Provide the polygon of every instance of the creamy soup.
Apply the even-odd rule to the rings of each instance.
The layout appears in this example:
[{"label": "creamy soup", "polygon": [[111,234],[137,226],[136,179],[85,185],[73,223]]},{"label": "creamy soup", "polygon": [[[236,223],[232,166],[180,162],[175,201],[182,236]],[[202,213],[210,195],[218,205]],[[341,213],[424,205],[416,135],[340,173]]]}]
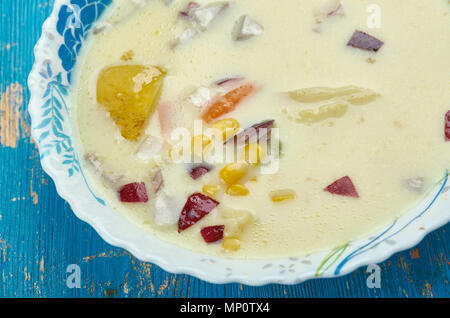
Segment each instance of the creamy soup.
[{"label": "creamy soup", "polygon": [[295,0],[253,0],[216,2],[205,0],[116,1],[93,30],[93,34],[82,50],[74,77],[73,97],[79,148],[88,180],[98,194],[112,207],[139,227],[165,241],[194,251],[227,257],[260,259],[293,256],[325,250],[371,235],[390,223],[420,201],[444,176],[450,160],[450,35],[450,6],[447,0],[343,0],[339,1]]}]

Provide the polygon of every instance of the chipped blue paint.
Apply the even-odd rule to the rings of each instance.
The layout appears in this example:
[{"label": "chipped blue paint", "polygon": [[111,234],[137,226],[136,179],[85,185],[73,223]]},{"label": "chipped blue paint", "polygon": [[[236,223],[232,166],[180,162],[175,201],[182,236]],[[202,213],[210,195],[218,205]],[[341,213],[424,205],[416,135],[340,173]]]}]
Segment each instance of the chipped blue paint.
[{"label": "chipped blue paint", "polygon": [[[382,289],[368,289],[366,283],[367,275],[364,268],[343,277],[309,281],[295,286],[271,285],[256,288],[236,284],[212,285],[186,275],[168,274],[156,266],[138,261],[128,253],[119,248],[112,247],[103,241],[92,228],[75,217],[67,204],[57,194],[50,178],[44,174],[39,164],[39,156],[34,144],[26,137],[19,140],[16,149],[0,146],[0,257],[0,297],[223,297],[433,297],[449,297],[450,262],[449,257],[450,225],[432,233],[412,251],[406,251],[395,255],[381,265]],[[29,95],[26,88],[26,78],[31,68],[33,47],[40,35],[42,23],[51,11],[53,1],[37,0],[9,0],[0,2],[0,91],[2,95],[12,83],[18,83],[24,90],[23,103],[18,111],[29,125],[26,106]],[[68,276],[66,269],[71,264],[80,265],[82,284],[80,289],[69,289],[64,281]],[[28,137],[26,124],[22,132]]]}]

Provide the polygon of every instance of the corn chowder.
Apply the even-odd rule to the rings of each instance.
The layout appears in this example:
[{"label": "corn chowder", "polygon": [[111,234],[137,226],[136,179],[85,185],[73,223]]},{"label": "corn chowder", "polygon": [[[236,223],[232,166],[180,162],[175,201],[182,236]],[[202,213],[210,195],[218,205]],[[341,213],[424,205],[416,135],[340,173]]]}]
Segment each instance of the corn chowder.
[{"label": "corn chowder", "polygon": [[88,181],[108,204],[143,229],[165,241],[199,252],[227,257],[260,259],[293,256],[329,249],[349,241],[368,236],[381,229],[422,199],[445,174],[450,162],[450,6],[447,1],[389,0],[284,0],[208,1],[164,0],[142,1],[115,0],[110,10],[93,29],[91,37],[82,50],[74,79],[73,98],[79,147]]}]

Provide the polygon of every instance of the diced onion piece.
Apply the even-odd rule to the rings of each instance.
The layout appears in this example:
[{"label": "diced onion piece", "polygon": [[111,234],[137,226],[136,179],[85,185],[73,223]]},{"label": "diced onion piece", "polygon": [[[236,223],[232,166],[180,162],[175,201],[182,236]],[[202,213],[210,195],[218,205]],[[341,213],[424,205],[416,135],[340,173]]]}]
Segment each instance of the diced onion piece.
[{"label": "diced onion piece", "polygon": [[204,87],[199,87],[193,94],[188,97],[189,102],[193,104],[194,106],[198,107],[202,110],[206,109],[209,105],[210,106],[213,101],[219,94],[223,93],[223,89],[219,87],[212,88]]},{"label": "diced onion piece", "polygon": [[98,172],[102,172],[103,170],[103,166],[99,159],[94,155],[90,154],[89,154],[85,156],[87,162],[90,163],[93,168]]},{"label": "diced onion piece", "polygon": [[234,38],[238,41],[247,40],[255,36],[260,35],[263,31],[263,27],[257,22],[253,19],[247,15],[244,15],[239,18],[234,34],[235,32]]},{"label": "diced onion piece", "polygon": [[149,136],[141,143],[136,152],[136,157],[141,160],[144,161],[149,161],[161,151],[163,147],[163,142],[160,138],[152,136]]},{"label": "diced onion piece", "polygon": [[226,9],[230,5],[226,2],[222,2],[218,3],[212,3],[207,5],[203,7],[198,8],[192,11],[192,15],[198,26],[204,31],[205,31],[212,22],[216,19],[218,15]]},{"label": "diced onion piece", "polygon": [[159,191],[162,187],[164,183],[163,175],[161,169],[157,169],[152,178],[152,179],[151,183],[154,191],[154,193],[158,193]]},{"label": "diced onion piece", "polygon": [[112,185],[117,186],[117,185],[123,177],[123,175],[120,175],[115,173],[111,171],[107,171],[104,167],[103,163],[94,155],[93,154],[89,154],[85,156],[87,162],[94,168],[96,172],[102,176],[106,181]]},{"label": "diced onion piece", "polygon": [[105,22],[101,22],[97,24],[96,24],[94,28],[93,29],[93,34],[96,35],[101,33],[105,33],[112,29],[113,27],[114,26],[110,23]]},{"label": "diced onion piece", "polygon": [[155,210],[154,221],[156,225],[160,226],[164,226],[173,225],[177,224],[182,206],[177,200],[163,192],[161,192],[156,196],[155,203]]},{"label": "diced onion piece", "polygon": [[199,32],[195,27],[191,26],[191,27],[186,28],[175,40],[172,44],[172,48],[176,48],[175,47],[184,43],[196,36]]},{"label": "diced onion piece", "polygon": [[411,178],[407,180],[406,181],[406,186],[409,190],[420,193],[422,192],[424,188],[425,180],[423,177],[414,177],[416,178]]}]

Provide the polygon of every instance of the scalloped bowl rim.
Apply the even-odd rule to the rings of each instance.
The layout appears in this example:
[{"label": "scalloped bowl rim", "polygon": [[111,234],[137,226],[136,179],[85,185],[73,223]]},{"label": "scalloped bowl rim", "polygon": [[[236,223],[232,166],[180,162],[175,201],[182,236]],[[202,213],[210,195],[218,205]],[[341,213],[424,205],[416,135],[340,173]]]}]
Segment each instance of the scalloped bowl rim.
[{"label": "scalloped bowl rim", "polygon": [[[384,241],[378,241],[371,238],[358,241],[354,243],[356,248],[353,253],[344,252],[348,246],[342,249],[342,257],[346,256],[349,260],[341,265],[339,271],[334,262],[319,275],[320,269],[325,263],[317,261],[331,254],[324,252],[312,254],[313,260],[308,255],[301,259],[291,258],[272,260],[236,260],[204,255],[186,250],[152,238],[158,242],[170,252],[183,253],[190,257],[189,264],[183,264],[185,259],[175,259],[162,249],[156,252],[141,249],[138,241],[131,241],[127,234],[117,236],[117,227],[123,225],[109,223],[87,210],[84,203],[85,198],[81,198],[77,191],[73,191],[73,184],[68,182],[62,173],[60,157],[53,152],[49,156],[41,159],[41,164],[44,170],[54,181],[58,194],[70,204],[75,215],[80,219],[92,226],[102,239],[110,244],[127,250],[137,258],[143,261],[154,263],[168,272],[179,274],[188,274],[212,283],[240,283],[256,286],[272,283],[295,284],[317,277],[327,278],[345,275],[362,266],[379,263],[390,257],[395,253],[408,249],[416,245],[429,233],[450,221],[450,213],[436,212],[429,218],[430,212],[442,208],[448,211],[450,206],[448,193],[444,193],[447,177],[443,182],[436,193],[428,196],[423,207],[423,212],[420,217],[414,217],[408,224],[413,223],[421,230],[412,230],[406,227],[408,235],[393,244],[385,244],[383,249],[377,248]],[[40,70],[49,62],[54,63],[59,57],[55,51],[45,49],[50,46],[49,34],[58,37],[56,26],[59,11],[62,5],[69,3],[69,0],[55,0],[52,12],[43,25],[42,34],[34,49],[35,61],[28,79],[28,86],[30,91],[29,112],[32,122],[31,136],[38,146],[40,153],[44,152],[40,141],[39,130],[35,127],[42,115],[43,87],[38,84],[41,80]],[[371,241],[375,242],[371,248],[357,257],[351,257]],[[99,203],[91,196],[92,206]],[[439,200],[439,207],[430,205]],[[218,265],[220,272],[211,270]],[[399,220],[412,213],[408,211]],[[401,231],[394,235],[405,234],[405,230]]]}]

